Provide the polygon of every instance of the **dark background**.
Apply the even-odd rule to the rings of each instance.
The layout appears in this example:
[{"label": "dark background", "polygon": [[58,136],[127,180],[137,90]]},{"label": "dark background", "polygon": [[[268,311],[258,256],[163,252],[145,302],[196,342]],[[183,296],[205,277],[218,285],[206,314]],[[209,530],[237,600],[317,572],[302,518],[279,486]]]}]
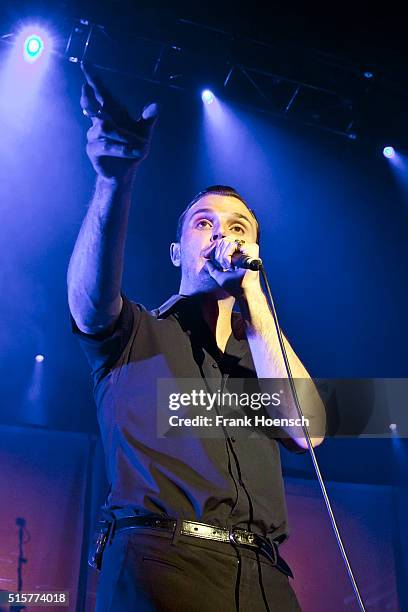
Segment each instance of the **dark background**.
[{"label": "dark background", "polygon": [[[405,20],[401,16],[345,4],[330,14],[319,5],[304,7],[262,3],[255,5],[216,3],[199,9],[184,3],[149,3],[149,7],[120,2],[1,3],[0,35],[13,32],[34,17],[54,34],[56,49],[35,100],[18,115],[6,86],[1,89],[0,162],[0,421],[5,425],[27,425],[52,430],[95,433],[97,426],[86,362],[70,332],[65,279],[69,257],[93,190],[94,173],[84,151],[88,122],[81,114],[79,101],[82,78],[78,65],[63,57],[74,19],[85,18],[106,27],[103,36],[98,29],[90,44],[88,58],[109,87],[136,116],[147,101],[159,100],[161,112],[150,156],[137,173],[128,238],[123,288],[129,297],[153,309],[178,289],[178,271],[171,266],[167,247],[174,238],[177,216],[195,193],[211,183],[227,183],[237,188],[256,211],[262,226],[261,251],[267,270],[281,325],[312,376],[343,378],[406,377],[408,372],[407,289],[407,76]],[[402,483],[392,439],[361,440],[327,440],[318,452],[325,476],[333,481],[398,486]],[[351,100],[351,108],[330,110],[315,96],[284,117],[276,100],[286,95],[281,82],[260,81],[271,102],[270,107],[238,78],[222,87],[232,60],[264,68],[266,64],[288,79],[331,88],[343,100]],[[213,86],[228,114],[209,130],[199,92],[204,86]],[[284,472],[291,477],[314,478],[308,456],[293,456],[283,451]],[[157,79],[145,79],[164,40],[183,49],[166,56]],[[399,168],[382,156],[382,146],[392,144],[399,150]],[[0,66],[5,65],[11,48],[5,39],[0,47]],[[36,365],[34,355],[45,354],[45,362]],[[344,112],[354,122],[348,130]],[[363,72],[372,71],[374,79],[365,79]],[[182,75],[169,81],[169,73]]]},{"label": "dark background", "polygon": [[[282,326],[314,377],[402,377],[407,375],[407,243],[406,239],[407,199],[404,169],[397,174],[381,153],[383,144],[396,144],[406,131],[404,90],[406,70],[400,19],[385,15],[351,16],[346,7],[336,15],[327,16],[314,9],[307,16],[293,8],[220,6],[200,10],[178,4],[133,8],[122,2],[97,3],[3,4],[5,33],[38,14],[56,39],[56,50],[35,101],[27,108],[18,127],[12,122],[13,106],[3,113],[2,174],[0,183],[2,216],[0,240],[3,263],[1,267],[1,418],[5,421],[31,421],[56,427],[85,431],[96,429],[84,360],[70,334],[66,302],[65,275],[70,253],[92,192],[95,176],[84,151],[88,123],[78,108],[82,77],[78,65],[68,62],[63,55],[73,18],[85,16],[109,27],[109,35],[116,36],[122,26],[122,39],[94,35],[86,59],[103,67],[98,73],[136,116],[146,101],[158,99],[162,109],[149,158],[138,171],[128,239],[124,285],[127,295],[153,308],[178,288],[178,274],[168,259],[168,246],[174,235],[177,217],[194,193],[210,183],[233,184],[258,212],[262,227],[262,249]],[[354,78],[346,81],[344,65],[373,70],[383,84],[367,95],[372,108],[382,107],[375,122],[359,108],[355,118],[358,137],[355,141],[306,123],[304,115],[282,116],[267,113],[255,97],[251,105],[241,104],[240,91],[247,101],[248,90],[217,88],[230,115],[209,131],[199,95],[209,71],[203,59],[212,55],[215,87],[231,57],[230,38],[190,25],[181,25],[180,17],[233,33],[238,43],[252,37],[272,43],[282,56],[292,57],[285,74],[308,76],[310,82],[332,82],[332,88],[359,97]],[[160,84],[134,78],[131,73],[146,74],[145,66],[154,59],[154,47],[134,40],[132,31],[161,40],[182,41],[184,75],[177,89],[169,87],[164,75]],[[41,399],[27,406],[27,393],[33,377],[33,356],[39,352],[47,356],[41,368]],[[333,66],[303,59],[312,50],[334,58],[344,69],[342,85]],[[404,112],[395,117],[387,106],[391,98]],[[257,56],[240,57],[253,65],[263,57],[256,46]],[[392,140],[382,140],[378,133],[379,123]],[[397,96],[389,85],[394,78],[402,92]],[[5,63],[10,46],[0,46]]]}]

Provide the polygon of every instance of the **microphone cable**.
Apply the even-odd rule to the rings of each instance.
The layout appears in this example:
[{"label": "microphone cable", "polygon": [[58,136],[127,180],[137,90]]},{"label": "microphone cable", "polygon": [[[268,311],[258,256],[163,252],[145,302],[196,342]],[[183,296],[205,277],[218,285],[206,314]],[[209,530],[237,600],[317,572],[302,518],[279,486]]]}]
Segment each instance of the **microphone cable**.
[{"label": "microphone cable", "polygon": [[326,506],[339,548],[349,576],[359,607],[362,612],[366,612],[364,604],[350,563],[345,548],[337,523],[318,463],[308,430],[303,420],[304,416],[295,387],[289,362],[283,340],[273,298],[265,270],[262,264],[259,269],[266,289],[271,311],[278,336],[279,343],[285,366],[293,398],[297,411],[298,415],[302,422],[301,426],[306,439],[308,448]]}]

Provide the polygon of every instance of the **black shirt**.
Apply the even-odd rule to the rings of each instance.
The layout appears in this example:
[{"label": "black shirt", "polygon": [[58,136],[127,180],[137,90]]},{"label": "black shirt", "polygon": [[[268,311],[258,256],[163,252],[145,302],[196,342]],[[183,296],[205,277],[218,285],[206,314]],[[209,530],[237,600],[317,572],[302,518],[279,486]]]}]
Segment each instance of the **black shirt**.
[{"label": "black shirt", "polygon": [[242,319],[238,313],[233,313],[232,325],[233,331],[222,355],[201,316],[200,311],[194,298],[175,295],[159,308],[151,312],[123,296],[123,308],[113,335],[100,339],[82,334],[74,327],[91,366],[100,428],[106,457],[107,473],[111,488],[107,504],[111,507],[131,507],[141,513],[156,513],[230,528],[239,527],[284,541],[288,533],[286,508],[278,442],[272,437],[260,436],[255,439],[236,439],[226,431],[224,438],[161,437],[157,436],[157,378],[202,378],[214,384],[231,377],[257,377],[248,343],[242,331]]}]

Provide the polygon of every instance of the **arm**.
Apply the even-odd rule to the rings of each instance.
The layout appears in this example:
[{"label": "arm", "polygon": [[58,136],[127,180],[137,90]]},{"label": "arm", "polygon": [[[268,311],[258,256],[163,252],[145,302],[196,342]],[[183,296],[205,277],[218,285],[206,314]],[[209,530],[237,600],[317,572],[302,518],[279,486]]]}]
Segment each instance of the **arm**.
[{"label": "arm", "polygon": [[150,143],[151,133],[157,114],[156,104],[147,107],[138,121],[133,121],[124,109],[115,101],[96,78],[84,70],[87,82],[83,89],[81,104],[85,114],[92,120],[92,126],[88,131],[87,153],[97,173],[96,188],[88,211],[78,236],[71,258],[68,271],[68,300],[71,313],[80,331],[90,334],[96,334],[113,328],[122,308],[121,287],[126,236],[132,188],[136,167],[147,155]]},{"label": "arm", "polygon": [[[240,310],[245,322],[246,334],[250,347],[258,378],[287,378],[286,370],[279,343],[274,320],[265,295],[262,291],[260,285],[255,284],[243,292],[238,299]],[[289,363],[302,412],[310,421],[313,430],[320,433],[325,431],[325,408],[315,387],[306,369],[290,345],[286,338],[282,335]],[[307,444],[300,428],[297,433],[294,427],[284,428],[291,437],[287,446],[291,448],[307,448]],[[294,402],[286,408],[284,416],[297,418],[298,414]],[[312,445],[317,446],[323,441],[324,437],[320,436],[311,438]],[[290,388],[286,391],[290,395]]]},{"label": "arm", "polygon": [[70,261],[68,272],[68,300],[71,313],[80,331],[91,334],[97,333],[107,328],[113,327],[121,311],[122,301],[120,294],[123,270],[124,253],[131,194],[132,179],[117,181],[98,176],[94,196],[79,233]]},{"label": "arm", "polygon": [[[236,239],[231,235],[219,241],[218,247],[212,247],[214,260],[219,264],[218,269],[211,259],[205,263],[209,273],[226,292],[236,298],[245,324],[245,329],[258,379],[288,379],[287,374],[273,317],[265,295],[261,288],[259,272],[231,269],[231,257],[237,249]],[[325,431],[326,418],[324,405],[310,376],[284,336],[283,340],[301,409],[305,417],[309,419],[309,433],[313,446],[320,444],[324,438],[321,434]],[[289,427],[283,428],[290,437],[281,439],[285,446],[291,450],[306,449],[307,445],[301,427]],[[288,403],[278,415],[287,418],[298,418],[298,413],[292,395],[289,382],[285,386],[285,397],[290,398]],[[241,241],[240,252],[254,258],[259,257],[259,244]],[[222,273],[219,268],[228,270]]]}]

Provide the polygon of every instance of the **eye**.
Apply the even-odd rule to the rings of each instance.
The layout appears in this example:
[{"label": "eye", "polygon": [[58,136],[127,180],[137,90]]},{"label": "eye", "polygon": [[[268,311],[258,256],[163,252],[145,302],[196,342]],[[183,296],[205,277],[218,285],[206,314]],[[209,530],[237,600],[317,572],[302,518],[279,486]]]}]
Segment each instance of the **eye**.
[{"label": "eye", "polygon": [[200,229],[205,229],[209,227],[211,227],[211,223],[207,220],[204,219],[200,220],[196,223],[196,227]]},{"label": "eye", "polygon": [[235,225],[231,227],[231,230],[235,232],[244,234],[245,233],[245,229],[241,226],[239,225]]}]

